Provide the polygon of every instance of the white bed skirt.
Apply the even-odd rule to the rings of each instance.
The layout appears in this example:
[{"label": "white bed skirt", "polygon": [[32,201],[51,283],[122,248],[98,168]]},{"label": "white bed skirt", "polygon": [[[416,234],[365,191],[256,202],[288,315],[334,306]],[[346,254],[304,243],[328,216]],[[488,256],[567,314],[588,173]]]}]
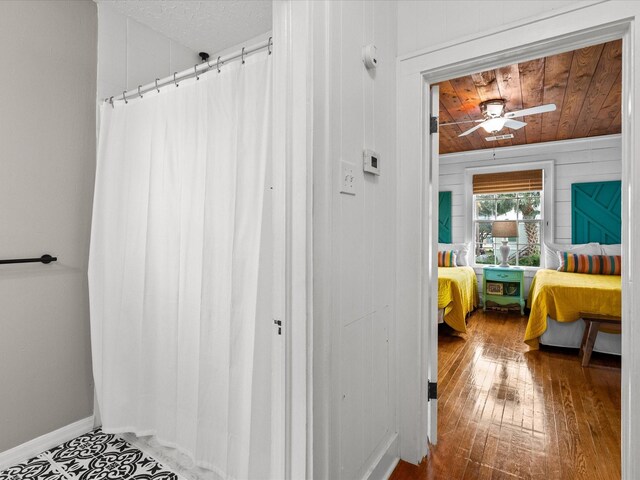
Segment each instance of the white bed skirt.
[{"label": "white bed skirt", "polygon": [[[582,319],[572,322],[559,322],[547,316],[547,329],[544,334],[540,337],[540,343],[544,345],[560,347],[579,348],[585,327],[585,323]],[[617,355],[621,355],[621,334],[612,334],[600,331],[597,336],[593,351]]]}]

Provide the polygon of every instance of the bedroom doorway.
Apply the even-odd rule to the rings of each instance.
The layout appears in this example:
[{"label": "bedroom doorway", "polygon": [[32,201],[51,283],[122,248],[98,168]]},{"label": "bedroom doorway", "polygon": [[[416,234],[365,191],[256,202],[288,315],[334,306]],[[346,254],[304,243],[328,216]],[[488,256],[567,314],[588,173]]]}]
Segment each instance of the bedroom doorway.
[{"label": "bedroom doorway", "polygon": [[[621,334],[598,332],[599,321],[619,332],[621,313],[620,273],[621,221],[621,135],[620,108],[622,43],[620,39],[446,79],[430,86],[431,126],[437,118],[439,129],[430,128],[432,184],[438,183],[437,236],[437,298],[438,325],[428,368],[430,383],[437,377],[440,401],[429,398],[429,434],[434,472],[459,478],[485,471],[516,473],[539,471],[551,476],[565,476],[579,465],[555,457],[571,439],[586,456],[586,470],[598,470],[603,477],[620,477],[620,372]],[[610,417],[595,423],[589,417],[586,406],[572,401],[588,392],[594,405],[605,405]],[[513,446],[521,437],[538,437],[546,455],[536,455],[533,441]],[[592,436],[605,440],[610,447],[606,453],[592,447]],[[454,466],[441,460],[455,445]],[[614,355],[590,360],[591,350]],[[582,318],[593,318],[592,337]],[[570,263],[579,258],[608,265]],[[574,350],[586,343],[581,359]],[[583,275],[592,272],[618,275]],[[525,300],[531,311],[524,314]],[[589,427],[591,435],[579,434]],[[496,452],[512,452],[503,457]]]},{"label": "bedroom doorway", "polygon": [[[510,48],[497,49],[499,33],[477,41],[473,48],[465,50],[471,44],[466,43],[426,53],[420,57],[400,59],[399,110],[407,113],[405,124],[399,126],[404,157],[422,154],[424,168],[421,173],[420,189],[425,221],[421,221],[422,245],[421,249],[423,278],[430,279],[421,290],[420,312],[422,320],[414,331],[421,331],[419,353],[423,363],[418,376],[423,387],[418,393],[421,399],[417,406],[419,422],[417,436],[421,442],[427,439],[437,443],[437,401],[427,401],[429,383],[437,370],[437,323],[431,320],[437,318],[437,264],[434,260],[438,249],[438,215],[437,210],[439,187],[440,164],[434,151],[434,135],[425,133],[428,129],[415,129],[416,118],[421,118],[421,124],[429,126],[434,104],[432,86],[446,79],[461,77],[472,72],[482,72],[496,67],[584,48],[596,44],[624,39],[623,61],[625,65],[623,104],[630,105],[632,94],[628,76],[633,64],[628,33],[629,23],[620,22],[614,26],[608,24],[603,26],[587,18],[586,11],[576,15],[590,26],[587,34],[583,28],[578,33],[562,26],[572,24],[570,11],[563,20],[548,20],[548,32],[557,32],[553,41],[534,33],[526,37],[536,39],[525,46],[515,44]],[[621,139],[622,163],[621,173],[623,194],[622,203],[622,250],[629,260],[625,264],[631,262],[629,245],[631,217],[629,187],[633,180],[630,175],[631,151],[630,147],[633,135],[633,117],[625,105],[621,115],[625,120],[625,136]],[[428,452],[427,441],[417,445],[405,444],[401,458],[420,460]],[[626,360],[622,368],[622,419],[628,415],[629,404],[624,397],[629,391],[629,373]],[[412,108],[409,103],[419,97],[414,93],[402,93],[419,76],[422,80],[420,109]],[[625,291],[622,310],[629,313],[630,302],[628,294],[630,272],[623,271],[621,290]],[[628,465],[629,438],[627,428],[622,429],[622,449],[623,473]],[[623,339],[622,356],[626,359],[632,340],[629,334]],[[423,137],[419,145],[410,141],[418,136]],[[407,175],[417,173],[409,167]],[[522,26],[522,31],[527,32],[530,26]],[[403,358],[399,362],[402,368]]]}]

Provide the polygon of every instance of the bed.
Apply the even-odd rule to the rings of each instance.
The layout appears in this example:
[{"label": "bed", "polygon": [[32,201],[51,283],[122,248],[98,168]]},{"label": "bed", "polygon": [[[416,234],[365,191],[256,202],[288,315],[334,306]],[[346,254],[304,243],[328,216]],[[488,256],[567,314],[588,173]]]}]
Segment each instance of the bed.
[{"label": "bed", "polygon": [[438,267],[438,309],[439,323],[444,322],[457,331],[466,333],[466,317],[478,304],[478,292],[477,279],[474,269],[468,266],[461,266],[457,267]]},{"label": "bed", "polygon": [[[533,349],[538,349],[540,344],[554,346],[579,348],[585,323],[580,320],[579,311],[615,316],[621,316],[621,277],[614,275],[599,275],[563,272],[544,269],[537,272],[531,284],[527,304],[531,310],[525,334],[525,342]],[[620,354],[620,334],[607,334],[605,329],[597,338],[594,351]]]}]

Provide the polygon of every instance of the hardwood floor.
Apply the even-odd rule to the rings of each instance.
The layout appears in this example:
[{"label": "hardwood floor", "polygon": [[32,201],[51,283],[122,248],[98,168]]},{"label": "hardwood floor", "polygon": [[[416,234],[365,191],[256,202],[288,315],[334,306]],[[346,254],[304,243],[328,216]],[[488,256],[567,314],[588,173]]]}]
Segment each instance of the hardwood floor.
[{"label": "hardwood floor", "polygon": [[449,329],[440,331],[439,346],[439,381],[438,444],[431,447],[431,454],[418,467],[401,461],[392,475],[391,480],[428,479],[617,479],[621,478],[620,455],[620,358],[595,353],[589,366],[583,369],[576,350],[552,349],[530,352],[523,342],[526,318],[513,313],[484,313],[480,310],[469,317],[469,331],[466,335],[454,333]]}]

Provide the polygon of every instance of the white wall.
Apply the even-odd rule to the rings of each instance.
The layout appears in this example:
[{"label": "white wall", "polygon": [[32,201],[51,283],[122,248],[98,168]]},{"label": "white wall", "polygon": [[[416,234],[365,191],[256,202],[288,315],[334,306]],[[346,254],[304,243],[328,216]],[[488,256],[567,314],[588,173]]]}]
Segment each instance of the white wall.
[{"label": "white wall", "polygon": [[487,0],[483,1],[473,0],[399,0],[398,5],[398,52],[400,56],[437,45],[459,40],[465,37],[476,34],[521,20],[533,17],[570,6],[594,3],[589,1],[565,0]]},{"label": "white wall", "polygon": [[[554,164],[554,205],[552,218],[554,229],[554,242],[571,244],[571,184],[576,183],[616,180],[621,180],[621,135],[614,135],[590,138],[495,149],[496,158],[494,162],[491,150],[455,153],[440,156],[440,191],[452,191],[452,239],[454,243],[471,241],[471,238],[465,238],[466,223],[470,222],[472,214],[465,205],[465,188],[470,192],[471,186],[465,184],[467,177],[464,172],[469,168],[486,167],[497,165],[511,165],[552,160]],[[534,272],[527,272],[525,295],[527,293]],[[482,289],[482,270],[479,266],[477,270],[480,290]]]},{"label": "white wall", "polygon": [[260,43],[265,42],[272,36],[272,29],[259,35],[244,40],[240,43],[236,44],[232,46],[219,51],[211,52],[207,52],[211,54],[209,61],[212,66],[216,63],[217,56],[225,57],[224,56],[240,52],[243,47],[249,47]]},{"label": "white wall", "polygon": [[0,167],[0,258],[38,257],[46,252],[58,256],[58,262],[48,265],[36,264],[0,265],[0,452],[11,448],[92,415],[93,407],[87,278],[87,267],[95,159],[95,115],[97,12],[93,2],[54,1],[0,1],[0,55],[5,73],[0,91]]},{"label": "white wall", "polygon": [[176,42],[138,22],[117,12],[106,3],[102,2],[98,4],[99,27],[98,32],[98,99],[119,95],[124,91],[151,82],[156,78],[162,78],[193,66],[201,61],[198,53]]},{"label": "white wall", "polygon": [[[368,477],[374,467],[379,467],[372,475],[378,477],[398,453],[396,448],[394,339],[395,243],[395,105],[396,5],[389,1],[363,1],[341,2],[314,2],[314,194],[314,251],[314,478],[352,479]],[[340,165],[342,160],[352,163],[355,171],[356,196],[339,194]],[[375,149],[380,154],[382,175],[378,177],[362,173],[362,152],[364,147]],[[367,72],[361,59],[362,46],[372,42],[378,47],[379,67],[375,72]]]}]

